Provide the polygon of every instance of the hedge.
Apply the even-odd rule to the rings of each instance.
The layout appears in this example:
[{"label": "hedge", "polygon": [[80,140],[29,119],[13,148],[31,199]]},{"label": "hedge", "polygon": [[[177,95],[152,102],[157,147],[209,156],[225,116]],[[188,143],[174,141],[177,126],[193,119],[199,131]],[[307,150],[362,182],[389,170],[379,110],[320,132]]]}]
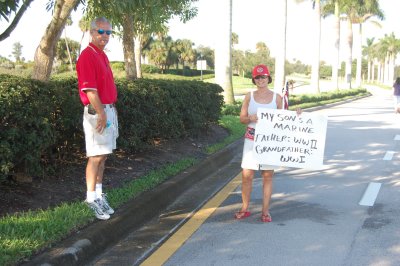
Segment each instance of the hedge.
[{"label": "hedge", "polygon": [[[78,96],[77,81],[74,77],[54,79],[46,83],[35,80],[8,75],[0,75],[0,179],[20,173],[31,175],[44,175],[50,171],[56,171],[63,166],[59,163],[73,155],[77,150],[84,151],[84,139],[82,125],[82,112],[83,108]],[[218,85],[197,81],[182,81],[141,79],[133,81],[121,79],[116,81],[118,92],[118,98],[117,107],[119,119],[120,135],[118,139],[118,148],[131,152],[135,152],[144,148],[156,138],[167,139],[177,139],[187,136],[194,136],[200,133],[212,123],[217,123],[220,117],[223,104],[222,88]]]}]

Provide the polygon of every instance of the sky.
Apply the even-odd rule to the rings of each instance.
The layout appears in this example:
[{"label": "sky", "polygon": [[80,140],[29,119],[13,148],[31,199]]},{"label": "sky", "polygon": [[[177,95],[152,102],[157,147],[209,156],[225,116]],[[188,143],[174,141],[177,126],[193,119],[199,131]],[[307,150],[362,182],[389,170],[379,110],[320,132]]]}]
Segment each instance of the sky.
[{"label": "sky", "polygon": [[[282,27],[277,23],[280,21],[279,0],[233,0],[232,21],[232,31],[239,35],[239,42],[234,49],[255,51],[256,42],[264,42],[270,49],[273,57],[279,47],[279,33]],[[181,39],[189,39],[194,42],[195,46],[206,46],[215,49],[218,32],[216,25],[220,24],[223,1],[219,0],[200,0],[193,5],[198,7],[198,15],[190,21],[185,23],[180,22],[178,18],[171,19],[169,23],[169,34],[174,40]],[[12,33],[10,37],[0,43],[0,55],[15,61],[12,55],[13,43],[20,42],[22,46],[22,55],[26,61],[33,60],[35,51],[51,19],[51,12],[46,12],[45,7],[48,0],[35,0],[27,10],[16,28]],[[313,20],[313,12],[311,2],[306,0],[299,4],[294,0],[287,0],[288,4],[287,11],[288,18],[287,27],[287,36],[286,59],[290,61],[298,60],[311,65],[312,53],[315,49],[312,44],[314,27]],[[380,0],[380,5],[385,15],[385,21],[380,21],[381,29],[372,23],[364,24],[362,41],[365,46],[366,38],[374,37],[376,41],[393,31],[400,40],[400,25],[397,12],[400,8],[400,1],[394,0]],[[334,45],[334,26],[333,15],[322,20],[321,43],[321,59],[329,64],[333,63]],[[78,26],[78,22],[82,14],[82,5],[72,13],[73,26],[66,26],[67,37],[80,42],[83,35]],[[123,51],[121,41],[118,37],[112,37],[107,47],[109,59],[113,61],[123,61]],[[344,46],[347,32],[344,22],[341,27],[341,60],[344,61],[348,52]],[[8,24],[3,18],[0,22],[0,32],[4,31]],[[354,25],[354,44],[360,39]],[[82,43],[84,48],[89,41],[89,37],[86,33]],[[64,30],[62,37],[66,36]],[[353,53],[358,52],[354,48]]]}]

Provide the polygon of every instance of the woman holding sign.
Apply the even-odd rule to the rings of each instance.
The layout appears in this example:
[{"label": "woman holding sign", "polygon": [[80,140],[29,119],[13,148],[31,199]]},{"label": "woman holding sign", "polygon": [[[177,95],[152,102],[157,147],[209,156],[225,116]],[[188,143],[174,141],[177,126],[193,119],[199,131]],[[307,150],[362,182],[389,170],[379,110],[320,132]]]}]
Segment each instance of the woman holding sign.
[{"label": "woman holding sign", "polygon": [[[260,164],[253,158],[253,148],[255,127],[258,119],[257,114],[257,109],[260,108],[282,109],[282,97],[268,88],[268,84],[272,82],[271,76],[267,66],[261,64],[254,67],[252,74],[252,81],[257,87],[256,91],[247,93],[243,102],[240,114],[240,122],[248,126],[247,127],[245,136],[241,168],[242,166],[242,206],[241,210],[235,213],[235,219],[242,219],[250,216],[250,211],[248,210],[252,188],[252,183],[255,171],[256,170],[261,170],[261,175],[263,179],[263,199],[261,219],[262,222],[271,222],[272,220],[269,210],[269,206],[272,193],[272,178],[276,167],[268,165]],[[300,109],[296,112],[301,113]]]}]

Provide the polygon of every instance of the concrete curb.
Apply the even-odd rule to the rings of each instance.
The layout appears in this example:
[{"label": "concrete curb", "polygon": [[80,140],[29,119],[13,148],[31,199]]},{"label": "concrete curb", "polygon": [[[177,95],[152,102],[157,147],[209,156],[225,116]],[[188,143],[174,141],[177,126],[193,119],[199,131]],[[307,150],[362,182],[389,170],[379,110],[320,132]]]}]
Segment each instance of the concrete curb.
[{"label": "concrete curb", "polygon": [[182,173],[166,181],[154,189],[145,193],[125,204],[117,210],[110,220],[104,221],[97,221],[80,231],[57,244],[52,248],[34,257],[22,265],[83,265],[91,260],[98,254],[102,252],[132,231],[137,229],[147,221],[156,216],[186,190],[195,183],[211,175],[219,169],[221,165],[227,164],[237,153],[242,146],[242,140],[240,139],[229,145],[222,150],[208,157],[198,164],[188,169]]},{"label": "concrete curb", "polygon": [[372,96],[371,92],[370,94],[362,96],[355,97],[350,99],[337,102],[329,104],[313,107],[307,108],[303,110],[305,110],[311,112],[336,106],[351,102],[357,100],[368,97]]}]

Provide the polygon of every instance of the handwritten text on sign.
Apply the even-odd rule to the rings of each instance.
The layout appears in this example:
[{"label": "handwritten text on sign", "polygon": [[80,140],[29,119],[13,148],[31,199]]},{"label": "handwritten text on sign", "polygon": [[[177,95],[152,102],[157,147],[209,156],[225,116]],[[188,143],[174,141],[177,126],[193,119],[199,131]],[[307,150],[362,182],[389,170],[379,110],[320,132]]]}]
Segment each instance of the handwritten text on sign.
[{"label": "handwritten text on sign", "polygon": [[302,112],[299,116],[295,111],[293,111],[259,108],[257,114],[258,120],[255,133],[253,153],[259,164],[264,164],[302,168],[319,169],[323,168],[323,162],[327,124],[327,117],[323,115]]}]

